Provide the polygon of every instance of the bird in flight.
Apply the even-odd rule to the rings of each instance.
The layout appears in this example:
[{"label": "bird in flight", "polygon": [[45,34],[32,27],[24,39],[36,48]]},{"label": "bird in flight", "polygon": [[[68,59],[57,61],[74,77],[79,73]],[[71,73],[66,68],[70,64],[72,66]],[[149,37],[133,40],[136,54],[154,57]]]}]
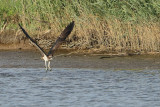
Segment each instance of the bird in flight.
[{"label": "bird in flight", "polygon": [[45,53],[45,52],[36,42],[36,41],[32,39],[29,35],[19,23],[19,26],[27,38],[30,39],[31,43],[36,47],[37,47],[37,48],[41,53],[43,57],[41,58],[45,61],[46,73],[49,69],[51,72],[50,62],[52,59],[56,49],[58,49],[58,48],[65,40],[69,35],[73,29],[74,25],[74,21],[72,21],[62,32],[55,42],[51,47],[48,53],[49,54]]}]

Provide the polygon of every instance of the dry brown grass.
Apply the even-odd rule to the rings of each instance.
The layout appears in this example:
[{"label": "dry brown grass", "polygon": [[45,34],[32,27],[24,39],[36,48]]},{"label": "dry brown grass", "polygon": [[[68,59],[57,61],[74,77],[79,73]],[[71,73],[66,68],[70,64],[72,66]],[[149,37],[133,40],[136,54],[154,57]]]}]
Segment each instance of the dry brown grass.
[{"label": "dry brown grass", "polygon": [[[82,14],[80,17],[75,19],[75,26],[73,31],[67,40],[67,41],[62,47],[69,49],[88,50],[92,50],[93,54],[95,52],[115,52],[120,53],[118,52],[135,53],[156,52],[160,52],[160,28],[159,23],[147,22],[149,23],[140,23],[138,24],[130,22],[124,22],[114,19],[103,19],[98,17],[100,16],[96,16],[90,15],[86,16]],[[35,24],[34,29],[31,29],[32,27],[29,29],[25,28],[31,36],[38,41],[41,46],[42,44],[42,47],[46,48],[53,43],[60,33],[64,28],[57,18],[53,23],[48,24],[46,23],[41,23],[35,22]],[[17,43],[25,40],[24,37],[25,37],[23,33],[18,29],[17,31],[12,32],[12,34],[4,32],[1,33],[1,37],[0,40],[1,44]],[[63,23],[66,23],[64,24],[62,25],[67,25],[69,21]],[[49,25],[50,29],[47,29]],[[45,47],[46,44],[48,44],[47,47]],[[66,17],[68,17],[67,14]]]},{"label": "dry brown grass", "polygon": [[[108,51],[113,52],[111,51],[122,52],[159,52],[160,48],[160,27],[158,23],[153,23],[151,22],[147,23],[135,24],[128,22],[122,22],[118,20],[106,20],[108,21],[102,20],[97,20],[97,17],[93,17],[91,16],[85,21],[77,21],[76,23],[76,27],[74,31],[74,34],[78,39],[72,43],[76,47],[80,49],[90,49],[95,48],[93,49],[98,49],[101,51]],[[72,35],[71,39],[73,37],[73,33]]]}]

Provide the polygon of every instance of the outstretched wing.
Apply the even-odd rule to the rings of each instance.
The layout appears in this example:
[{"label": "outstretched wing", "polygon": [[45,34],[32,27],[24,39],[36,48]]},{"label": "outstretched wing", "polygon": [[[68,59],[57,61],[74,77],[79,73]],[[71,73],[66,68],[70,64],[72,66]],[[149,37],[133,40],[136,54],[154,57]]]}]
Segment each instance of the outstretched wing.
[{"label": "outstretched wing", "polygon": [[21,25],[19,24],[20,27],[23,32],[26,36],[26,37],[30,39],[30,40],[33,44],[35,46],[38,48],[42,55],[46,55],[46,54],[42,48],[29,36],[27,32],[23,29]]},{"label": "outstretched wing", "polygon": [[53,44],[48,53],[48,57],[49,55],[53,55],[55,51],[65,40],[71,32],[73,29],[74,25],[74,21],[72,21],[62,32],[54,44]]}]

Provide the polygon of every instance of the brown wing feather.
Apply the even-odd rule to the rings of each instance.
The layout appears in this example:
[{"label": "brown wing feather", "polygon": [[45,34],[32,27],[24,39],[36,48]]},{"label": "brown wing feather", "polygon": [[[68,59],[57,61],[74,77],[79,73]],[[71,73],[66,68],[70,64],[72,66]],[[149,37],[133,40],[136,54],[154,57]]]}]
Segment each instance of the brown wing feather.
[{"label": "brown wing feather", "polygon": [[51,55],[53,55],[55,51],[65,40],[71,32],[73,29],[74,25],[74,21],[72,21],[62,32],[56,41],[52,46],[50,49],[49,53],[48,51],[48,56]]},{"label": "brown wing feather", "polygon": [[33,44],[33,45],[37,47],[38,50],[39,48],[39,52],[40,51],[42,55],[46,55],[46,54],[42,48],[33,40],[23,28],[19,23],[19,25],[20,27],[23,32],[26,36],[26,37],[30,39],[30,40]]}]

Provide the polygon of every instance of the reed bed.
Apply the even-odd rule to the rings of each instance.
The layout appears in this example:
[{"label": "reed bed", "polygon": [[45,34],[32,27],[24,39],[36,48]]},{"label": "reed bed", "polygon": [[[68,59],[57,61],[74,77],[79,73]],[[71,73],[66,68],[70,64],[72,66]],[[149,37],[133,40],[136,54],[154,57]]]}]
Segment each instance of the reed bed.
[{"label": "reed bed", "polygon": [[[66,43],[65,48],[69,49],[69,48],[81,50],[92,50],[95,52],[134,52],[160,52],[160,1],[158,0],[103,0],[66,0],[0,0],[0,44],[13,44],[25,40],[24,36],[16,24],[21,23],[26,30],[31,34],[33,38],[37,40],[39,44],[44,46],[44,49],[47,42],[48,46],[52,44],[52,43],[58,36],[65,26],[73,20],[75,21],[75,27],[69,38]],[[14,36],[9,33],[7,32],[13,32]]]}]

